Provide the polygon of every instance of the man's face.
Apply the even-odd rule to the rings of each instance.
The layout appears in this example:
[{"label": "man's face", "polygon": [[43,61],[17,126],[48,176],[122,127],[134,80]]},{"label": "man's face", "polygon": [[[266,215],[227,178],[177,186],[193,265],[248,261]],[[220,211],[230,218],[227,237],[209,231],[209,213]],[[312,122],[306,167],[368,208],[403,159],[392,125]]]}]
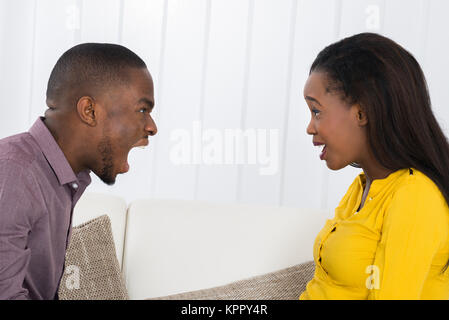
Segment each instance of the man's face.
[{"label": "man's face", "polygon": [[97,146],[95,163],[91,169],[102,181],[109,185],[114,185],[117,174],[125,173],[129,170],[128,157],[129,152],[133,147],[149,145],[148,136],[152,136],[156,134],[157,128],[155,123],[150,114],[154,105],[154,93],[153,82],[151,76],[146,68],[140,69],[129,69],[129,82],[124,85],[113,86],[105,92],[97,102],[100,107],[105,111],[100,119],[100,130],[102,130]]}]

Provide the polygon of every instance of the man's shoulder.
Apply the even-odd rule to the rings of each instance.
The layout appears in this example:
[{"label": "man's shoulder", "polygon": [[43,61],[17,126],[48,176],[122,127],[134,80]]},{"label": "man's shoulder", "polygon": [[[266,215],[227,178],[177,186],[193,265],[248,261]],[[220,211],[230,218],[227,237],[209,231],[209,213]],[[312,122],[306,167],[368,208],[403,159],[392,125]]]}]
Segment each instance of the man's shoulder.
[{"label": "man's shoulder", "polygon": [[1,139],[0,140],[0,161],[4,165],[8,163],[12,163],[28,168],[33,162],[36,158],[36,155],[39,150],[38,146],[34,139],[28,132],[24,132]]}]

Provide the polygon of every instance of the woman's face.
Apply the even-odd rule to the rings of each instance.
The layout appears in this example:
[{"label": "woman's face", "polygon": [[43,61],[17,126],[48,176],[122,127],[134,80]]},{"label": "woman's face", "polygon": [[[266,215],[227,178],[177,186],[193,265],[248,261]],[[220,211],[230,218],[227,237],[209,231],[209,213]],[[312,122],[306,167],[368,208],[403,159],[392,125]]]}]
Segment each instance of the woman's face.
[{"label": "woman's face", "polygon": [[338,170],[343,168],[354,162],[361,163],[365,153],[367,144],[365,128],[367,122],[366,117],[359,105],[350,105],[342,100],[339,94],[328,90],[328,83],[325,73],[317,72],[313,72],[309,77],[304,88],[304,96],[311,113],[311,120],[307,128],[307,133],[313,136],[313,142],[315,146],[319,146],[323,150],[320,156],[321,160],[325,160],[328,167],[332,170]]}]

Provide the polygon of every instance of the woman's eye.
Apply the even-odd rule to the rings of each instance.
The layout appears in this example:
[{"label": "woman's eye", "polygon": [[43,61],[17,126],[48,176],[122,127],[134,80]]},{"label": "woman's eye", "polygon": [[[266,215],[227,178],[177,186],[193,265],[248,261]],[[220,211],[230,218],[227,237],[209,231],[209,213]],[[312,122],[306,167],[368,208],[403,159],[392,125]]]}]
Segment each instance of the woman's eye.
[{"label": "woman's eye", "polygon": [[139,111],[139,112],[144,113],[148,112],[147,111],[147,109],[145,108],[141,108]]},{"label": "woman's eye", "polygon": [[315,117],[316,116],[320,113],[320,111],[316,109],[312,109],[311,111]]}]

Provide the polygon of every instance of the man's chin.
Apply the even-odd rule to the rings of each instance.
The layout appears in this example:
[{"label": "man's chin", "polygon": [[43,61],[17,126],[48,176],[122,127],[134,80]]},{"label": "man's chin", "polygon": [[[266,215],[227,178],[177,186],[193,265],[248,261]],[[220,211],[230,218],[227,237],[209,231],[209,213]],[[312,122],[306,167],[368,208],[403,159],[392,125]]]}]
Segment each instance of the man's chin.
[{"label": "man's chin", "polygon": [[107,185],[111,186],[115,184],[116,180],[116,173],[115,175],[111,174],[100,174],[102,175],[96,174],[101,181]]},{"label": "man's chin", "polygon": [[110,186],[114,185],[115,183],[115,179],[111,180],[107,180],[101,179],[104,183]]}]

